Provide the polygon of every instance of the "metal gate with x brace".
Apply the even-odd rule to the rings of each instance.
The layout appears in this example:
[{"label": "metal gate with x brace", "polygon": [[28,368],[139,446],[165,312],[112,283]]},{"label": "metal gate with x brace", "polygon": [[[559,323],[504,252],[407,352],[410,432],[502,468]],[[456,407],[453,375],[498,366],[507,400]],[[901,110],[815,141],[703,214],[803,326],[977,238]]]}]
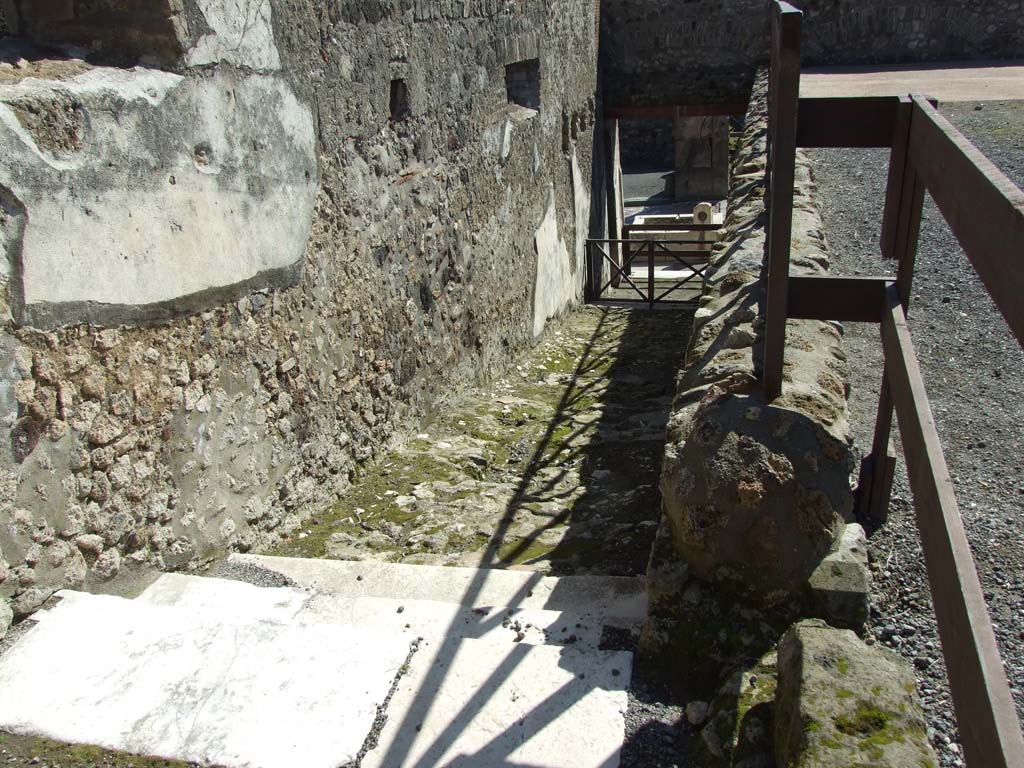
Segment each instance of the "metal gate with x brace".
[{"label": "metal gate with x brace", "polygon": [[[695,241],[682,239],[588,239],[586,243],[588,268],[594,268],[595,263],[607,262],[611,269],[611,276],[601,286],[593,298],[599,300],[610,287],[625,281],[640,298],[636,299],[629,298],[622,300],[644,302],[652,307],[693,280],[703,282],[708,264],[706,255],[695,258],[692,251],[681,254],[670,246],[691,247]],[[659,293],[655,292],[655,265],[658,258],[664,259],[666,255],[687,269],[689,273]],[[647,263],[646,292],[631,278],[631,268],[640,256],[644,256]],[[612,246],[617,246],[625,255],[621,266],[609,251]],[[689,225],[686,230],[717,230],[721,225]],[[595,250],[602,258],[600,262],[594,260]],[[657,228],[664,231],[664,225]]]}]

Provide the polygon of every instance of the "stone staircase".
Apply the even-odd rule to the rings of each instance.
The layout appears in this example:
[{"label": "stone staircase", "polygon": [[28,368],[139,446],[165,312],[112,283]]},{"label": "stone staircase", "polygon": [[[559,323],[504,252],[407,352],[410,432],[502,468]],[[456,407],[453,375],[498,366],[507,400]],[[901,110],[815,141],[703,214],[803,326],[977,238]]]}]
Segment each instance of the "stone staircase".
[{"label": "stone staircase", "polygon": [[293,586],[265,587],[217,578],[163,574],[135,599],[63,591],[59,604],[35,615],[37,625],[0,659],[0,730],[209,765],[271,767],[530,766],[534,768],[613,768],[619,764],[633,655],[608,639],[638,626],[647,611],[643,579],[595,576],[544,577],[534,572],[233,555],[230,564],[268,569],[286,577]]}]

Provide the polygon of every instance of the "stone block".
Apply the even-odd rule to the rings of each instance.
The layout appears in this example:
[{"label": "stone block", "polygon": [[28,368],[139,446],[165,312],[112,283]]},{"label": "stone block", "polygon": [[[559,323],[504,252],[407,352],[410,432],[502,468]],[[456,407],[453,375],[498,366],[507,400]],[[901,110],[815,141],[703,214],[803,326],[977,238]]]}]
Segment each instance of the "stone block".
[{"label": "stone block", "polygon": [[8,228],[22,288],[12,310],[17,323],[46,327],[77,322],[113,323],[164,318],[201,309],[255,288],[280,287],[297,279],[308,236],[317,186],[317,167],[312,114],[281,77],[265,75],[238,75],[227,72],[195,78],[155,70],[97,68],[59,83],[30,79],[0,88],[0,186],[9,191],[13,204]]},{"label": "stone block", "polygon": [[[800,594],[811,574],[831,551],[853,509],[849,481],[852,460],[847,446],[824,431],[811,416],[768,404],[755,392],[728,393],[713,385],[695,407],[679,410],[670,424],[661,484],[665,513],[672,525],[677,547],[697,577],[731,587],[740,594],[757,594],[773,603]],[[809,453],[819,457],[812,468],[802,457]]]},{"label": "stone block", "polygon": [[778,678],[774,715],[775,758],[778,765],[811,768],[852,765],[935,766],[939,764],[926,736],[926,724],[916,699],[913,670],[902,658],[877,646],[867,646],[851,631],[832,628],[820,620],[806,620],[789,628],[778,648]]},{"label": "stone block", "polygon": [[812,606],[817,615],[835,626],[847,628],[862,632],[868,618],[871,579],[868,567],[866,540],[863,528],[856,523],[847,525],[833,552],[826,557],[810,576],[808,585]]},{"label": "stone block", "polygon": [[777,667],[776,652],[772,650],[745,669],[737,670],[728,677],[711,704],[706,725],[701,730],[697,747],[701,766],[755,766],[770,765],[772,761],[772,746]]},{"label": "stone block", "polygon": [[676,117],[674,125],[675,155],[675,196],[677,200],[688,200],[708,198],[723,199],[729,194],[729,124],[727,118],[719,116],[702,117]]},{"label": "stone block", "polygon": [[14,612],[10,603],[6,598],[0,597],[0,640],[5,637],[14,619]]}]

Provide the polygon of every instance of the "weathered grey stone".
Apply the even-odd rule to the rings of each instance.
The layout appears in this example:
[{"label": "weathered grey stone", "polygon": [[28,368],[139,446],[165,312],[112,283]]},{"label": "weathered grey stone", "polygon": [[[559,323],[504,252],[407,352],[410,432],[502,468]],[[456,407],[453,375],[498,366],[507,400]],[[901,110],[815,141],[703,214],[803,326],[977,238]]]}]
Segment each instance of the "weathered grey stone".
[{"label": "weathered grey stone", "polygon": [[688,721],[691,725],[698,726],[702,724],[706,719],[708,714],[709,706],[708,702],[698,700],[690,702],[685,706],[685,714]]},{"label": "weathered grey stone", "polygon": [[808,582],[812,603],[819,617],[825,619],[833,626],[849,628],[859,632],[863,630],[868,618],[871,579],[868,563],[866,539],[863,529],[858,523],[847,525],[833,552],[826,556],[811,575]]},{"label": "weathered grey stone", "polygon": [[15,618],[20,618],[28,615],[32,613],[51,597],[54,591],[52,588],[40,587],[32,586],[22,591],[12,599],[11,604]]},{"label": "weathered grey stone", "polygon": [[913,670],[904,660],[879,646],[865,646],[851,630],[833,629],[820,620],[808,620],[793,626],[783,637],[778,650],[778,684],[775,707],[775,755],[778,766],[830,767],[840,765],[935,766],[939,764],[926,736],[926,724],[916,699]]},{"label": "weathered grey stone", "polygon": [[0,639],[4,638],[14,619],[14,611],[9,601],[4,597],[0,596]]},{"label": "weathered grey stone", "polygon": [[103,551],[96,561],[93,567],[93,571],[100,580],[108,580],[117,575],[120,570],[121,564],[121,559],[119,551],[114,548]]},{"label": "weathered grey stone", "polygon": [[64,568],[64,577],[63,581],[66,586],[72,588],[80,588],[85,581],[88,571],[88,567],[82,552],[77,548],[72,548]]},{"label": "weathered grey stone", "polygon": [[[829,324],[800,320],[789,322],[783,394],[768,404],[761,393],[754,333],[763,330],[757,312],[763,289],[759,280],[765,247],[763,177],[733,186],[720,253],[710,265],[670,420],[661,483],[663,506],[678,548],[695,576],[773,601],[800,594],[809,576],[832,548],[854,508],[850,477],[855,463],[847,421],[845,357],[838,332]],[[737,167],[763,161],[765,152],[767,75],[761,70],[752,91],[745,132],[734,162]],[[809,203],[802,219],[794,220],[793,254],[816,257],[792,271],[819,274],[827,260],[817,212]],[[811,178],[798,174],[797,187],[807,193]]]},{"label": "weathered grey stone", "polygon": [[93,423],[92,427],[88,434],[88,440],[92,445],[101,446],[105,446],[113,442],[122,435],[124,429],[123,424],[114,418],[105,414],[101,414]]},{"label": "weathered grey stone", "polygon": [[776,688],[776,653],[772,650],[747,669],[737,670],[729,676],[710,705],[707,722],[700,732],[700,738],[697,747],[704,766],[770,766],[772,758],[774,703]]},{"label": "weathered grey stone", "polygon": [[89,366],[82,380],[81,386],[81,390],[83,397],[96,400],[102,400],[106,395],[106,377],[104,371],[97,366]]},{"label": "weathered grey stone", "polygon": [[76,544],[79,550],[86,556],[98,557],[103,549],[103,537],[94,533],[79,535],[76,540]]}]

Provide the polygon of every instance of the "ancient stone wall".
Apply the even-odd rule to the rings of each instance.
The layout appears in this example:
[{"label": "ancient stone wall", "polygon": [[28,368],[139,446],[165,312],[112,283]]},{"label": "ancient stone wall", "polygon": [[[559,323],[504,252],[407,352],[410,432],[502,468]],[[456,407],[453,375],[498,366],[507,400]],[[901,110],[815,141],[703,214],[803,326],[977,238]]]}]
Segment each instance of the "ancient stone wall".
[{"label": "ancient stone wall", "polygon": [[[181,569],[223,550],[255,548],[334,500],[363,462],[461,386],[497,373],[551,318],[581,298],[582,248],[589,230],[603,226],[601,139],[595,130],[596,46],[594,7],[590,0],[426,2],[272,0],[255,19],[220,18],[230,4],[185,2],[186,10],[204,12],[201,29],[192,16],[180,52],[160,61],[190,89],[212,89],[199,103],[235,98],[251,78],[270,77],[311,119],[315,186],[306,244],[287,282],[235,283],[232,296],[201,292],[187,315],[141,326],[133,316],[99,318],[106,328],[62,315],[48,331],[14,321],[19,289],[14,271],[6,275],[6,328],[0,335],[0,413],[9,437],[0,453],[0,597],[11,600],[17,614],[31,610],[55,588],[112,576],[126,559]],[[218,151],[195,153],[205,127],[168,119],[144,128],[163,137],[167,155],[193,173]],[[508,103],[505,66],[538,58],[541,102],[536,111]],[[194,279],[193,251],[153,272],[162,285],[147,285],[144,270],[122,293],[130,298]],[[275,181],[239,163],[230,186],[242,207],[263,200]],[[18,261],[20,203],[8,192],[3,198],[4,246],[12,266]],[[158,190],[141,181],[124,205],[128,212],[152,208],[170,182],[165,171]],[[58,175],[73,170],[79,150],[72,145],[66,158],[42,151],[38,162]],[[76,84],[101,72],[130,79],[144,71],[159,79],[169,72],[104,67],[68,76]],[[218,193],[192,198],[199,209],[185,227],[211,215],[200,207],[232,202]],[[165,161],[147,145],[134,155],[145,174]],[[266,241],[262,229],[235,233],[241,249]],[[284,152],[285,145],[261,145],[259,136],[237,153]],[[288,264],[292,235],[282,227],[279,258]],[[80,98],[85,122],[106,103]],[[133,134],[126,127],[121,152],[131,158]],[[302,206],[283,201],[284,213],[302,219]],[[203,232],[191,232],[191,248],[203,250]],[[55,290],[74,290],[57,277],[50,275]],[[286,128],[301,131],[302,121],[281,119]],[[109,265],[114,280],[129,274]]]},{"label": "ancient stone wall", "polygon": [[[602,12],[602,42],[607,102],[615,105],[727,100],[749,89],[757,63],[766,60],[768,48],[768,3],[764,0],[689,0],[604,0]],[[1024,12],[1018,0],[799,0],[793,4],[805,11],[803,61],[809,65],[907,62],[1024,57]]]},{"label": "ancient stone wall", "polygon": [[670,117],[653,119],[619,120],[622,161],[624,168],[629,169],[663,168],[668,170],[674,166],[675,142],[673,136],[673,121]]},{"label": "ancient stone wall", "polygon": [[[711,261],[670,420],[661,484],[664,510],[677,549],[691,574],[743,595],[754,594],[761,600],[787,600],[800,595],[816,567],[835,547],[853,512],[851,477],[855,464],[847,417],[845,357],[838,324],[794,319],[788,323],[783,393],[767,403],[759,386],[762,364],[764,281],[761,275],[765,252],[767,215],[764,201],[767,131],[767,77],[763,68],[754,86],[744,135],[734,161],[726,230]],[[794,196],[792,274],[819,274],[827,269],[828,257],[808,162],[798,159]]]}]

